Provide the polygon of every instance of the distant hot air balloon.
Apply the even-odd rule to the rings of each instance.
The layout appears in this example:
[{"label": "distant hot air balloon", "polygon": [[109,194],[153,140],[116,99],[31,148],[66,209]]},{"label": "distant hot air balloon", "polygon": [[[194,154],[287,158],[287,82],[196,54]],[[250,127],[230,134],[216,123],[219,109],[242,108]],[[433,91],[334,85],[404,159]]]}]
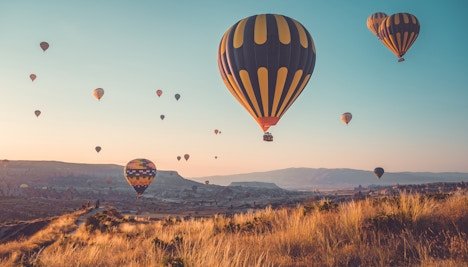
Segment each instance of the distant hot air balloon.
[{"label": "distant hot air balloon", "polygon": [[218,134],[219,132],[218,128],[217,130],[216,128],[214,131],[215,134]]},{"label": "distant hot air balloon", "polygon": [[387,16],[388,15],[382,12],[378,12],[369,16],[366,23],[369,30],[380,39],[380,38],[378,34],[378,30],[381,23]]},{"label": "distant hot air balloon", "polygon": [[38,77],[34,74],[30,74],[29,78],[30,76],[31,81],[36,81],[34,80]]},{"label": "distant hot air balloon", "polygon": [[157,90],[156,93],[159,98],[163,93],[163,91],[161,90]]},{"label": "distant hot air balloon", "polygon": [[160,119],[163,120],[165,119],[165,115],[160,115]]},{"label": "distant hot air balloon", "polygon": [[41,42],[40,45],[41,49],[45,52],[49,47],[49,44],[46,42]]},{"label": "distant hot air balloon", "polygon": [[137,193],[137,198],[141,196],[146,189],[151,183],[154,179],[156,175],[156,167],[154,163],[147,159],[135,159],[129,162],[128,162],[125,168],[124,173],[128,183],[134,188]]},{"label": "distant hot air balloon", "polygon": [[187,162],[190,157],[190,155],[189,154],[185,154],[184,157],[184,158]]},{"label": "distant hot air balloon", "polygon": [[97,88],[93,90],[93,93],[92,93],[95,98],[100,101],[101,97],[102,98],[104,94],[104,89],[100,88]]},{"label": "distant hot air balloon", "polygon": [[346,112],[342,114],[340,118],[342,122],[346,124],[347,125],[348,125],[352,118],[352,114],[348,112]]},{"label": "distant hot air balloon", "polygon": [[217,159],[219,157],[215,156],[214,158]]},{"label": "distant hot air balloon", "polygon": [[403,57],[410,48],[417,38],[419,34],[420,29],[420,25],[418,19],[414,15],[407,13],[398,13],[390,16],[384,19],[380,25],[379,28],[378,34],[381,39],[381,42],[392,52],[398,57],[398,62],[404,61]]},{"label": "distant hot air balloon", "polygon": [[384,169],[380,167],[378,167],[374,169],[374,172],[376,176],[380,179],[383,175],[384,173]]},{"label": "distant hot air balloon", "polygon": [[96,146],[95,149],[98,154],[100,152],[102,148],[100,146]]},{"label": "distant hot air balloon", "polygon": [[178,101],[180,98],[181,97],[180,94],[176,93],[178,94],[175,94],[175,99]]},{"label": "distant hot air balloon", "polygon": [[205,184],[208,185],[209,183],[208,179],[207,181],[206,179]]},{"label": "distant hot air balloon", "polygon": [[177,156],[177,160],[180,161],[181,160],[181,156]]},{"label": "distant hot air balloon", "polygon": [[37,117],[39,117],[41,115],[41,111],[39,110],[35,110],[34,113],[36,116]]},{"label": "distant hot air balloon", "polygon": [[294,19],[282,15],[266,14],[250,16],[243,19],[228,29],[221,39],[218,52],[218,65],[223,81],[230,92],[235,98],[251,115],[257,122],[263,131],[267,132],[270,127],[277,124],[280,119],[303,91],[311,76],[315,66],[316,54],[314,43],[312,37],[304,26]]}]

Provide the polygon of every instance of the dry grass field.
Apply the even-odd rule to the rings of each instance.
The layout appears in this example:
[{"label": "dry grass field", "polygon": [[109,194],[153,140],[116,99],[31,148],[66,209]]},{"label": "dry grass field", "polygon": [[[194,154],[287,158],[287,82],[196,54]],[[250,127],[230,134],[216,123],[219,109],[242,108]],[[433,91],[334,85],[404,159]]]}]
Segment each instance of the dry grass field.
[{"label": "dry grass field", "polygon": [[107,210],[89,217],[77,227],[78,212],[59,218],[44,229],[26,240],[12,242],[0,245],[0,266],[32,265],[38,266],[326,266],[468,266],[468,193],[460,191],[445,198],[436,198],[415,194],[402,194],[398,197],[381,199],[368,199],[343,203],[339,205],[324,201],[304,204],[294,208],[273,210],[268,208],[254,213],[238,214],[232,217],[214,216],[210,218],[185,220],[173,218],[157,221],[123,216],[114,210]]}]

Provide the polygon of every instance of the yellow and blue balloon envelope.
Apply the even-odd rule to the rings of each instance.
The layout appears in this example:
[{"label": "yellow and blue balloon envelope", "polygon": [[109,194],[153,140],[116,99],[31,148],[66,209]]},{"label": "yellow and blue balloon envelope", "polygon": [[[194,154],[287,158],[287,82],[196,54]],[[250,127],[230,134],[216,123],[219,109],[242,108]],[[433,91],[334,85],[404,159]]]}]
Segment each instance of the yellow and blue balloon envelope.
[{"label": "yellow and blue balloon envelope", "polygon": [[134,188],[137,193],[137,196],[141,196],[154,179],[157,171],[154,163],[147,159],[134,159],[127,163],[124,172],[126,178],[128,183]]}]

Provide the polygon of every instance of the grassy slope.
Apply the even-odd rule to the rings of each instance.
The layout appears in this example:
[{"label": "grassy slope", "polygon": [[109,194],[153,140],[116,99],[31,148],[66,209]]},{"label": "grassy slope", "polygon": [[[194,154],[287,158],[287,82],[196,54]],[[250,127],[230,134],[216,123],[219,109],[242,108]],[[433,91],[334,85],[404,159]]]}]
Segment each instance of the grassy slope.
[{"label": "grassy slope", "polygon": [[[374,200],[370,199],[336,205],[323,202],[310,204],[291,209],[272,210],[268,209],[254,213],[237,215],[232,218],[218,216],[208,219],[189,220],[185,221],[170,219],[156,222],[144,221],[130,221],[112,212],[95,216],[75,232],[56,236],[57,241],[41,250],[33,257],[29,257],[31,263],[43,266],[162,266],[171,264],[175,266],[377,266],[403,266],[417,264],[439,266],[468,266],[468,194],[460,192],[444,200],[437,200],[418,195],[403,194],[395,199]],[[15,248],[21,245],[0,244],[0,252]],[[14,261],[7,256],[0,265],[7,265]]]}]

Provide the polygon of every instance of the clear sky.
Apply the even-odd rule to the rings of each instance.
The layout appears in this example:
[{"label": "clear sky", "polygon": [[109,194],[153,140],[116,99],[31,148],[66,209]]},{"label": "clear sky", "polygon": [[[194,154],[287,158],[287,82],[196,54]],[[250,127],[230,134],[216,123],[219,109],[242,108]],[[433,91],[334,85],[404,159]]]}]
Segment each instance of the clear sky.
[{"label": "clear sky", "polygon": [[[0,157],[15,160],[56,160],[74,162],[124,164],[133,158],[144,157],[154,161],[159,169],[173,169],[186,176],[196,176],[237,173],[295,167],[372,169],[380,165],[388,171],[468,171],[468,34],[467,27],[468,1],[405,0],[397,1],[295,1],[291,0],[183,1],[32,1],[0,1]],[[218,72],[216,57],[219,40],[227,28],[242,18],[259,13],[276,13],[289,16],[301,22],[311,33],[316,45],[317,59],[314,73],[306,89],[275,127],[270,128],[276,140],[268,144],[261,140],[262,132],[250,115],[237,103],[225,87]],[[367,16],[378,11],[387,13],[408,12],[417,16],[421,25],[420,36],[405,57],[405,63],[397,63],[395,56],[368,31],[365,24]],[[339,121],[339,114],[348,111],[353,113],[353,120],[347,127]],[[105,94],[100,103],[90,95],[95,87],[105,88]],[[45,54],[38,46],[41,41],[50,42],[50,48]],[[178,162],[175,157],[187,153],[191,154],[191,160]],[[156,98],[155,91],[158,87],[165,92],[161,98]],[[33,84],[29,79],[30,72],[39,76]],[[37,108],[43,112],[39,119],[32,114]],[[98,154],[93,150],[97,144],[104,149]],[[212,133],[216,127],[223,133],[217,136]],[[182,97],[177,103],[174,93],[180,93]],[[159,119],[160,113],[166,115],[164,122]]]}]

